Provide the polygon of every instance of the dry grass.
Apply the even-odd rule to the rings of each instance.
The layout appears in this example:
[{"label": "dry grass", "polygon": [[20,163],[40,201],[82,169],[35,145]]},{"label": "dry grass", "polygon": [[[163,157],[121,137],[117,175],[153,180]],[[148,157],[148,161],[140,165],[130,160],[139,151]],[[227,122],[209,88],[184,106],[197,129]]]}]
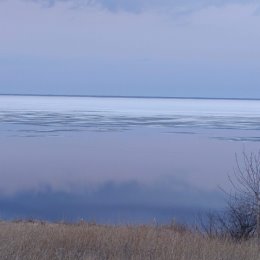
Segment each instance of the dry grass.
[{"label": "dry grass", "polygon": [[83,223],[77,224],[56,224],[36,222],[0,222],[0,259],[15,260],[34,260],[39,259],[52,260],[61,259],[59,260],[78,259],[86,260],[99,259],[121,259],[125,260],[130,259],[151,259],[196,260],[253,260],[260,259],[260,247],[253,241],[248,241],[240,243],[236,243],[226,239],[212,239],[206,238],[199,234],[174,226],[107,226]]}]

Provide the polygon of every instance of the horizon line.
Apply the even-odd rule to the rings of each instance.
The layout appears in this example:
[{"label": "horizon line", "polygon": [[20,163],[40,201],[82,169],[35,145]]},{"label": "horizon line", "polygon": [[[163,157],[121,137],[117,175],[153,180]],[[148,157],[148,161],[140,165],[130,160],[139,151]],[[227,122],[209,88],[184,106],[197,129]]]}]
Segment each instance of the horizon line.
[{"label": "horizon line", "polygon": [[27,94],[25,93],[21,94],[1,93],[0,92],[0,96],[22,96],[27,97],[25,96],[38,97],[79,97],[108,98],[134,98],[139,99],[137,98],[144,99],[188,99],[209,100],[246,100],[259,101],[260,99],[260,98],[248,98],[228,97],[204,97],[178,96],[152,96],[132,95],[127,96],[125,95],[90,95],[70,94]]}]

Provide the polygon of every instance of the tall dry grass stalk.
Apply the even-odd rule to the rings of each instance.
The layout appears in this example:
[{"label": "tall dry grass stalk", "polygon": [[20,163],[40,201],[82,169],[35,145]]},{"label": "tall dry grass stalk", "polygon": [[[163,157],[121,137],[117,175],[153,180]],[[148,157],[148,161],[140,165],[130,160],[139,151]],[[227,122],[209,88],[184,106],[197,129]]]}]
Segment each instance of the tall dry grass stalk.
[{"label": "tall dry grass stalk", "polygon": [[255,241],[246,241],[238,243],[226,239],[214,238],[207,238],[196,232],[192,232],[178,226],[154,226],[150,225],[132,226],[109,226],[84,223],[74,224],[57,224],[38,222],[0,222],[0,259],[13,260],[78,260],[89,260],[100,259],[115,260],[120,259],[124,260],[131,259],[141,260],[150,259],[195,260],[255,260],[260,259],[260,249]]}]

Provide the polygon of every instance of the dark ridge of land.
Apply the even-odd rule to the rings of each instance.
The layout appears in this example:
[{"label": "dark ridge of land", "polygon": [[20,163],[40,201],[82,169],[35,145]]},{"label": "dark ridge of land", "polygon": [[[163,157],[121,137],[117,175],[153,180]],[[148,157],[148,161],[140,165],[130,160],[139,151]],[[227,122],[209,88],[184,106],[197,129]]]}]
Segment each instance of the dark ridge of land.
[{"label": "dark ridge of land", "polygon": [[260,99],[260,98],[255,98],[247,97],[249,98],[229,97],[203,97],[177,96],[152,96],[132,95],[128,96],[122,95],[90,95],[64,94],[66,95],[60,94],[30,94],[24,93],[18,94],[4,93],[0,94],[0,96],[22,96],[27,97],[25,96],[38,97],[82,97],[103,98],[122,98],[143,99],[175,99],[180,100],[178,99],[189,100],[240,100],[255,101],[259,101]]}]

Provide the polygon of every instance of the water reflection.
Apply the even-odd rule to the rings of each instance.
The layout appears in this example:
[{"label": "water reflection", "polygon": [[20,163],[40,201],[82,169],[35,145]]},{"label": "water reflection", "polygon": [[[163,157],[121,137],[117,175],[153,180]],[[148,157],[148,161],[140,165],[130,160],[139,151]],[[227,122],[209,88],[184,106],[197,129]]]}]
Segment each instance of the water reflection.
[{"label": "water reflection", "polygon": [[258,149],[260,121],[260,101],[147,99],[52,97],[28,97],[0,96],[0,177],[0,201],[1,215],[7,217],[32,217],[52,219],[64,218],[74,220],[82,217],[91,218],[102,221],[148,221],[156,217],[162,221],[167,221],[173,217],[184,219],[184,215],[189,218],[197,210],[209,207],[216,208],[223,206],[223,199],[217,185],[226,186],[227,174],[232,171],[234,163],[234,154],[242,151],[244,147],[251,152]]}]

